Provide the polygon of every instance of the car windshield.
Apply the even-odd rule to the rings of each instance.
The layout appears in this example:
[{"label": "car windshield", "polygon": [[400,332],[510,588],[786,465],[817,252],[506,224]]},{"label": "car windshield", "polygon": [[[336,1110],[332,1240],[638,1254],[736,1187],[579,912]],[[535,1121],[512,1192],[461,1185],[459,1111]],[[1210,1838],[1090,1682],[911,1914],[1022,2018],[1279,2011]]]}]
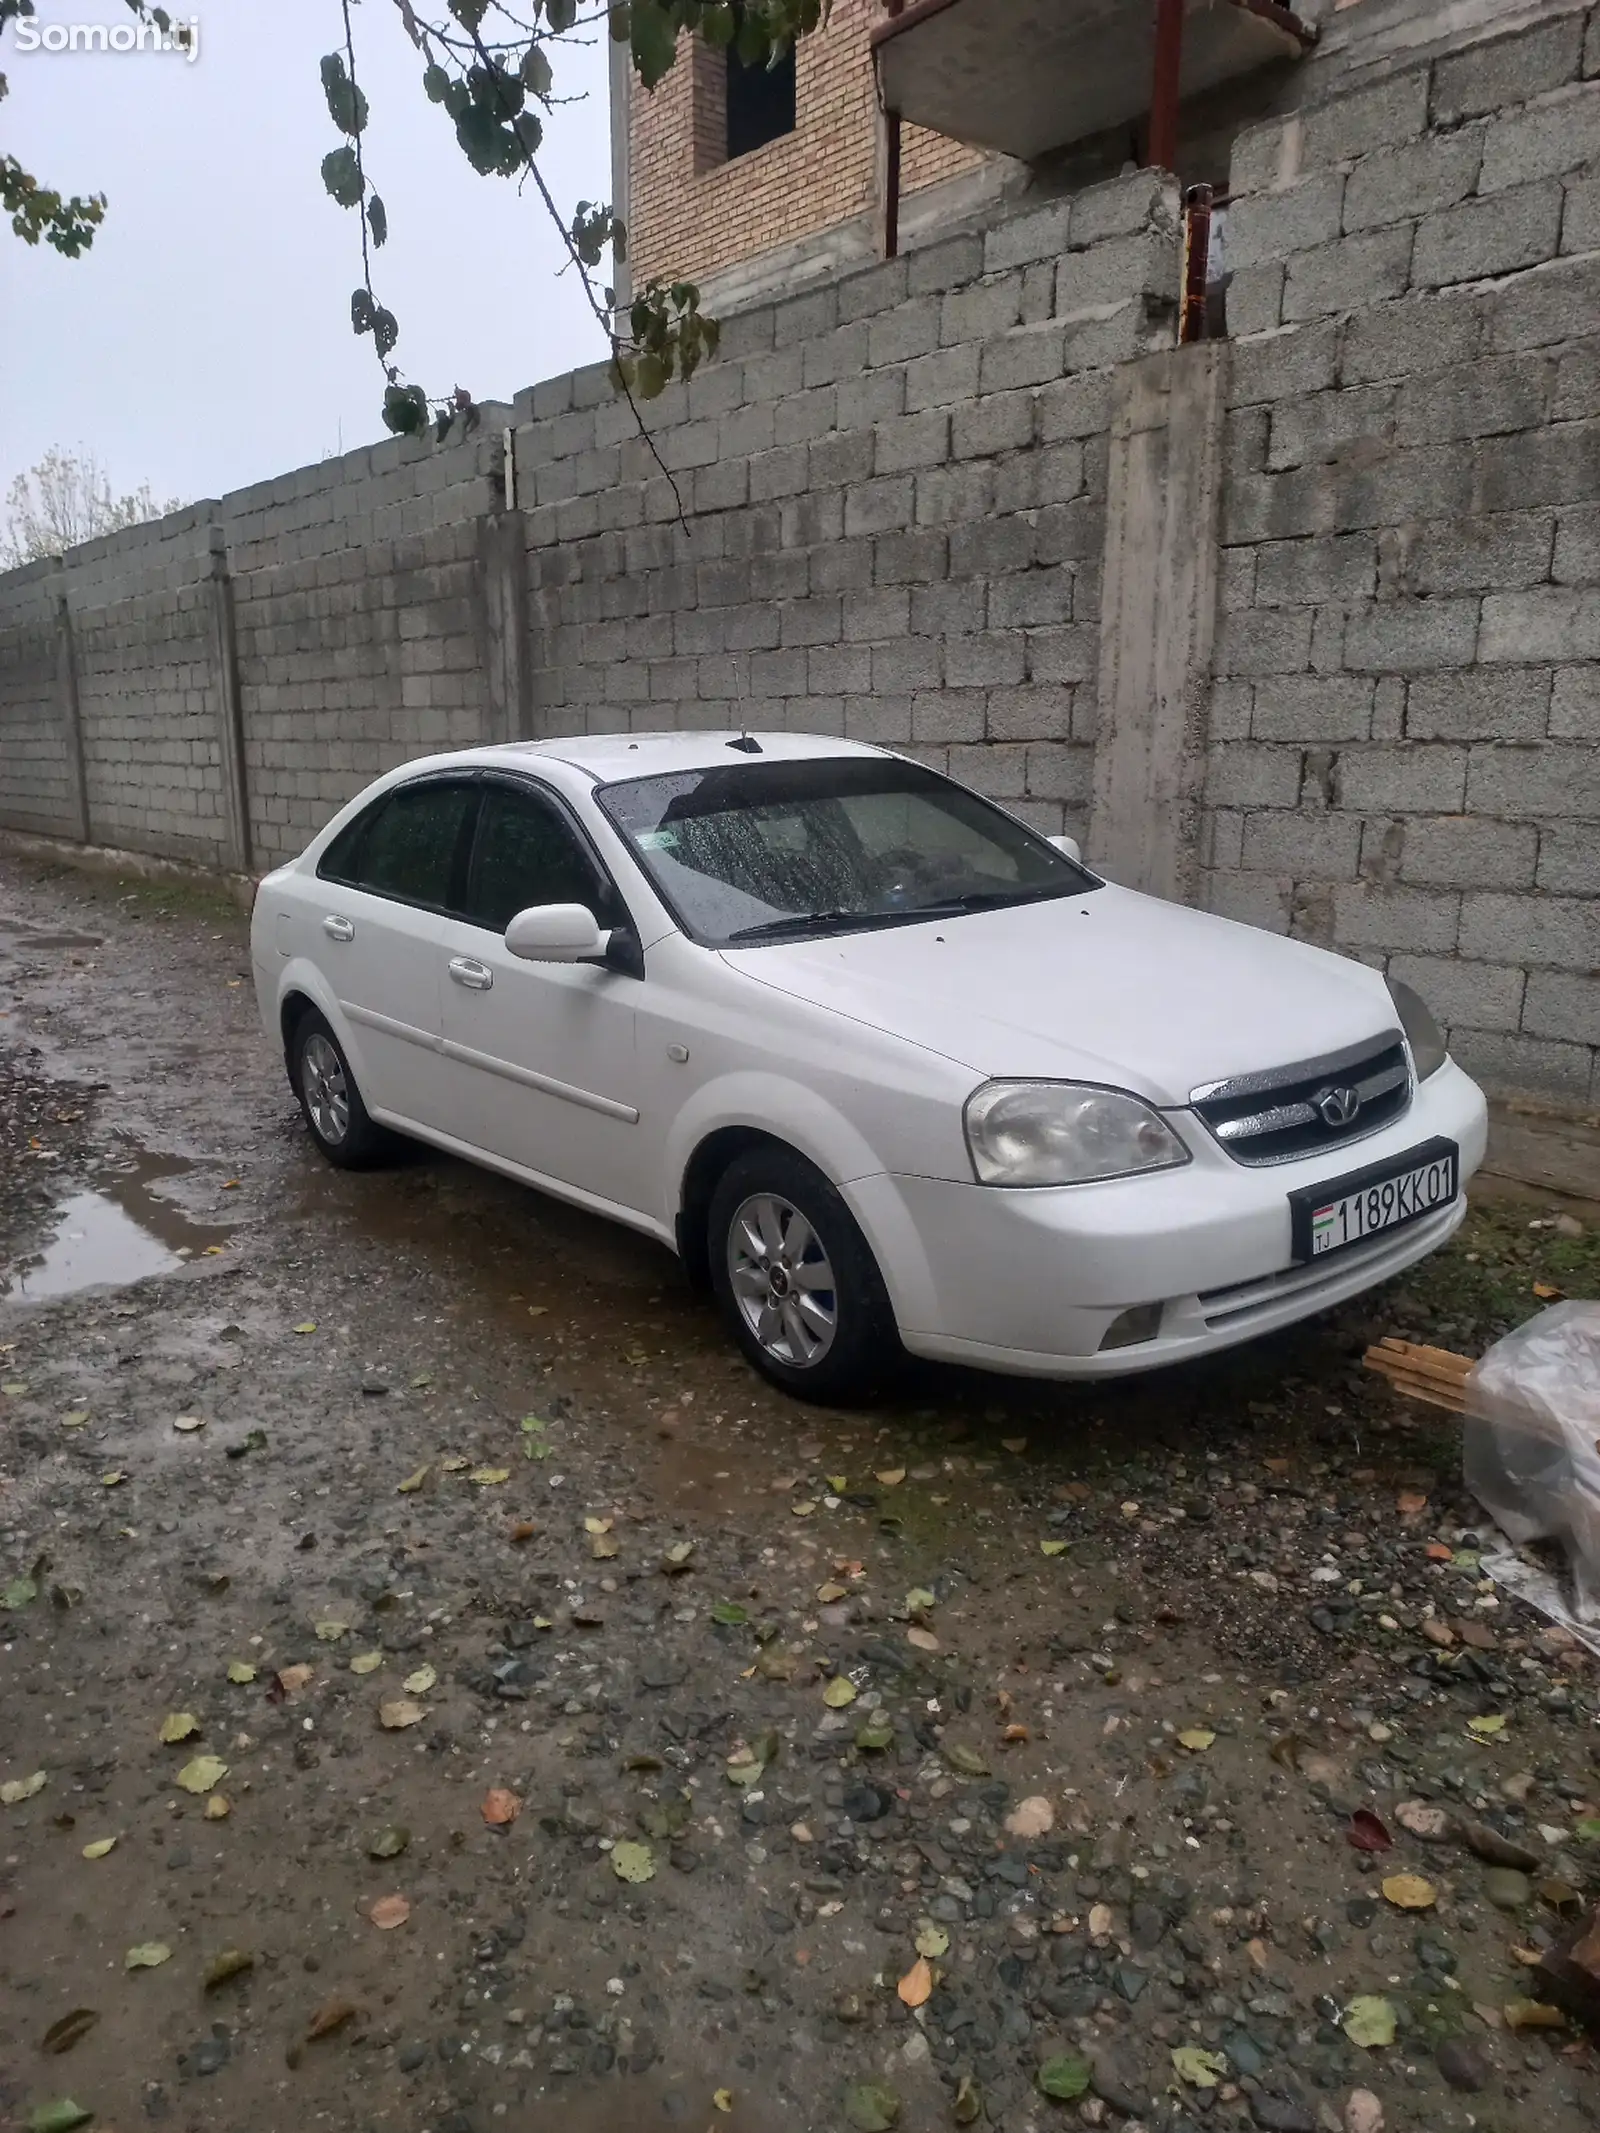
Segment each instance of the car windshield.
[{"label": "car windshield", "polygon": [[992,803],[916,764],[888,757],[837,757],[721,766],[615,783],[595,795],[686,932],[707,946],[739,946],[827,932],[853,931],[1080,893],[1100,885],[1042,837]]}]

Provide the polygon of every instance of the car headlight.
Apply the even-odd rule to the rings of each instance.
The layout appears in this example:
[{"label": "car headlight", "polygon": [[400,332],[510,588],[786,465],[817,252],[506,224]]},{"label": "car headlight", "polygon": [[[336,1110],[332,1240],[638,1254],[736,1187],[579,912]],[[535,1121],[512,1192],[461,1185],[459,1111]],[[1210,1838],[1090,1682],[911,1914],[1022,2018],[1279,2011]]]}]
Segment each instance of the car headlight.
[{"label": "car headlight", "polygon": [[1156,1110],[1131,1093],[1089,1085],[1042,1081],[993,1081],[969,1097],[964,1112],[965,1133],[976,1175],[981,1183],[1014,1187],[1076,1184],[1180,1165],[1190,1161],[1189,1150]]},{"label": "car headlight", "polygon": [[1419,1082],[1428,1078],[1444,1064],[1448,1056],[1446,1043],[1430,1010],[1415,990],[1403,982],[1389,977],[1387,986],[1412,1054],[1416,1075]]}]

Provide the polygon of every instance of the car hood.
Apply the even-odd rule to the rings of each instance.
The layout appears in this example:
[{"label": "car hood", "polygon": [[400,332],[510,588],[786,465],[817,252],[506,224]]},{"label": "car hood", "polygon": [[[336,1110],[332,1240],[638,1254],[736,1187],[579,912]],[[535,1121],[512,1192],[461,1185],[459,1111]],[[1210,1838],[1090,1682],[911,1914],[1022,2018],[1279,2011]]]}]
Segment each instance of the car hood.
[{"label": "car hood", "polygon": [[1127,1087],[1168,1108],[1186,1104],[1192,1090],[1209,1082],[1306,1061],[1396,1028],[1396,1017],[1381,977],[1356,962],[1258,929],[1109,885],[1077,897],[843,935],[724,951],[726,963],[753,979],[948,1057],[987,1077],[1077,1078]]}]

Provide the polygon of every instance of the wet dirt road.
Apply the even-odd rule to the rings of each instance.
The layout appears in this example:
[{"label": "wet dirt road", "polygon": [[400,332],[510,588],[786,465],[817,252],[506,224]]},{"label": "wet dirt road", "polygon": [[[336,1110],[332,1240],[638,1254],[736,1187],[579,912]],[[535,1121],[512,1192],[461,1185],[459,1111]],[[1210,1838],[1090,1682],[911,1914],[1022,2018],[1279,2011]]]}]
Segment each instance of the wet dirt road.
[{"label": "wet dirt road", "polygon": [[358,1177],[319,1164],[254,1017],[242,919],[202,899],[0,861],[0,2028],[0,2125],[74,2102],[97,2128],[579,2133],[1109,2125],[1347,2130],[1583,2127],[1596,2117],[1593,2054],[1579,2033],[1528,2013],[1533,1959],[1596,1879],[1593,1663],[1480,1579],[1478,1516],[1457,1485],[1455,1436],[1357,1368],[1366,1338],[1391,1329],[1473,1351],[1534,1307],[1534,1281],[1596,1294],[1595,1226],[1535,1203],[1485,1206],[1455,1247],[1402,1289],[1201,1370],[1078,1393],[925,1370],[875,1414],[817,1414],[780,1401],[736,1358],[665,1252],[433,1155]]}]

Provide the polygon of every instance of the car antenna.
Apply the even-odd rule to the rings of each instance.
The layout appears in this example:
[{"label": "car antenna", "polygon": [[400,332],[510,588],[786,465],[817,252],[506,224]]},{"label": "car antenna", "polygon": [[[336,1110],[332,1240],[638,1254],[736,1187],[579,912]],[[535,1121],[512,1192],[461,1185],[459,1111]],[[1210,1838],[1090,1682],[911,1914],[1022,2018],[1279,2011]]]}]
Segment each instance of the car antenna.
[{"label": "car antenna", "polygon": [[744,715],[744,708],[741,702],[741,717],[740,732],[738,738],[730,740],[726,745],[731,749],[748,754],[763,753],[760,742],[749,733],[747,719]]}]

